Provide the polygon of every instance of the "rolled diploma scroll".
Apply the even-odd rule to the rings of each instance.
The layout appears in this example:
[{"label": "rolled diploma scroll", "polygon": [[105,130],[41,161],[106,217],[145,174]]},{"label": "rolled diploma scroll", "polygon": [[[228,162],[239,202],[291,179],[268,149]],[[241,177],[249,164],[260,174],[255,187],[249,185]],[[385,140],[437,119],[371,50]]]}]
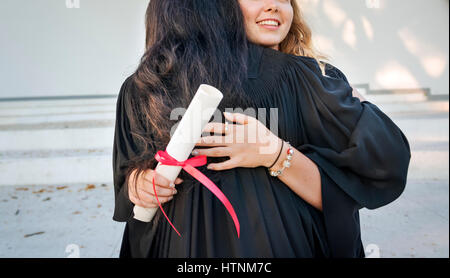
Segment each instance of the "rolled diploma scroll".
[{"label": "rolled diploma scroll", "polygon": [[[201,137],[204,128],[216,110],[224,95],[216,88],[208,85],[202,84],[197,91],[170,140],[166,148],[167,153],[178,161],[183,161],[187,160],[196,144]],[[174,183],[183,167],[179,166],[162,165],[160,161],[154,171],[163,176]],[[145,208],[134,205],[134,218],[143,222],[150,222],[155,214],[158,208]]]}]

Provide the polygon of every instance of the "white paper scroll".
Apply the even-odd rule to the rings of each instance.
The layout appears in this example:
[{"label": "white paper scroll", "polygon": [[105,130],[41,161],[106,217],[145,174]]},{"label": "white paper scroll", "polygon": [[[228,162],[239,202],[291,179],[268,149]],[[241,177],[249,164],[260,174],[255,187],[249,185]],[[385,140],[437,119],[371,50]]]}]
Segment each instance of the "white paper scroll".
[{"label": "white paper scroll", "polygon": [[[201,137],[204,128],[216,110],[224,95],[216,88],[208,85],[202,84],[197,91],[184,115],[179,123],[166,148],[167,153],[178,161],[185,161],[190,155],[196,144]],[[162,165],[160,161],[154,171],[163,176],[173,183],[183,168],[180,166],[174,166]],[[146,208],[134,206],[134,218],[143,222],[150,222],[155,214],[158,208]]]}]

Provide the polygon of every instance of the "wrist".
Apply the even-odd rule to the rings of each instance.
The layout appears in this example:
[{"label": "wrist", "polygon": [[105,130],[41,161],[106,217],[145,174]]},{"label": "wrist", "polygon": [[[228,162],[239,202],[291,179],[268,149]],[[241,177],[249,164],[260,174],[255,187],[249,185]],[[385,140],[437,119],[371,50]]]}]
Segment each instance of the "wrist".
[{"label": "wrist", "polygon": [[291,161],[293,157],[294,153],[294,149],[290,144],[289,142],[285,142],[283,145],[282,153],[284,153],[284,155],[279,158],[273,167],[269,168],[268,170],[271,176],[276,177],[278,177],[283,174],[285,170],[291,166]]},{"label": "wrist", "polygon": [[281,153],[277,160],[273,166],[268,169],[271,170],[277,170],[282,168],[284,162],[287,157],[287,151],[289,147],[289,146],[285,141],[283,145],[282,143]]},{"label": "wrist", "polygon": [[282,157],[283,143],[284,141],[278,137],[276,137],[274,141],[275,141],[274,145],[276,146],[274,149],[275,151],[269,155],[267,160],[266,161],[263,166],[267,168],[272,168],[276,166],[277,162],[279,162],[281,155]]}]

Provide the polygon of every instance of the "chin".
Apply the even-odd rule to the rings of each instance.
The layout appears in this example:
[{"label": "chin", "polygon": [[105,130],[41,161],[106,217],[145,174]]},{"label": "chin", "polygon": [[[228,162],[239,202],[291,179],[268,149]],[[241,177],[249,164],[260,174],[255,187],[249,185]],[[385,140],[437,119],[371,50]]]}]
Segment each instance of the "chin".
[{"label": "chin", "polygon": [[273,47],[279,46],[280,43],[276,42],[262,42],[257,44],[259,44],[259,45],[270,48],[275,48]]},{"label": "chin", "polygon": [[266,38],[268,39],[263,39],[255,40],[251,39],[250,41],[255,44],[257,44],[261,46],[268,47],[272,47],[280,44],[282,40],[271,38]]}]

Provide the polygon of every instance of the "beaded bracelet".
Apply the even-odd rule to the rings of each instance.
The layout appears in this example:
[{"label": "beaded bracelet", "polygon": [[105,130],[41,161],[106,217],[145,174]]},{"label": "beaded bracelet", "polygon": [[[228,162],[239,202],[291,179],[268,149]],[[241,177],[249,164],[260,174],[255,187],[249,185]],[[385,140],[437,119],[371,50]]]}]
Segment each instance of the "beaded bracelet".
[{"label": "beaded bracelet", "polygon": [[282,152],[284,144],[284,140],[282,140],[282,145],[280,149],[279,153],[276,159],[271,166],[268,167],[268,169],[272,168],[276,163],[278,160]]},{"label": "beaded bracelet", "polygon": [[289,147],[287,151],[287,157],[285,161],[284,160],[282,169],[275,171],[269,169],[271,168],[268,168],[270,175],[276,177],[282,174],[285,169],[290,167],[291,166],[291,162],[294,152],[294,151],[291,145],[290,147],[289,141],[285,143],[289,144]]}]

